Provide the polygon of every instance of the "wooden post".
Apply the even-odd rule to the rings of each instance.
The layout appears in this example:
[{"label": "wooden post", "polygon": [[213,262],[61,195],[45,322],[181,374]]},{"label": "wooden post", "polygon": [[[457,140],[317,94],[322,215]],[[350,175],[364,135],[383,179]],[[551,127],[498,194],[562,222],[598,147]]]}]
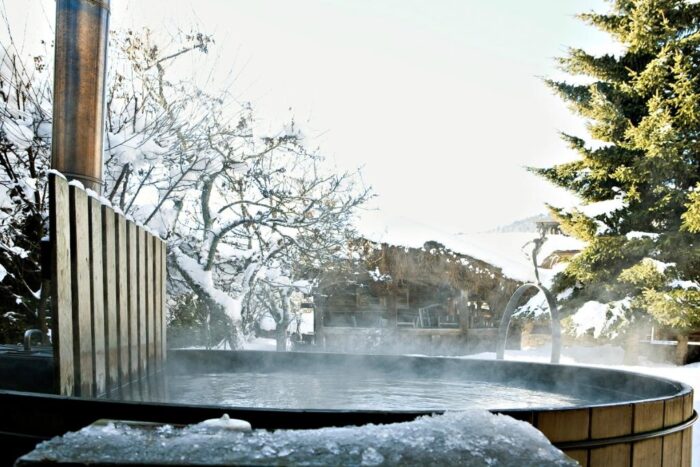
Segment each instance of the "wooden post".
[{"label": "wooden post", "polygon": [[120,352],[118,308],[119,304],[117,293],[118,282],[117,255],[117,230],[115,214],[110,207],[102,206],[102,225],[103,241],[102,248],[104,271],[104,288],[105,322],[107,381],[107,391],[111,391],[119,387]]},{"label": "wooden post", "polygon": [[162,325],[161,321],[162,315],[162,306],[160,296],[162,292],[160,281],[161,255],[160,240],[154,236],[152,239],[153,265],[153,282],[154,318],[154,340],[155,362],[157,371],[161,369],[162,357],[161,336],[162,338]]},{"label": "wooden post", "polygon": [[78,396],[89,397],[94,395],[93,378],[93,361],[92,325],[90,300],[91,288],[89,252],[89,224],[87,202],[87,196],[85,191],[75,186],[69,186],[70,215],[71,257],[72,275],[71,279],[72,293],[72,309],[76,392]]},{"label": "wooden post", "polygon": [[95,395],[106,394],[107,380],[106,370],[107,366],[105,320],[103,271],[102,209],[100,201],[92,197],[88,197],[89,237],[90,281],[91,316],[92,328],[93,353],[92,357],[93,363],[94,391]]},{"label": "wooden post", "polygon": [[146,282],[146,233],[142,228],[138,227],[136,229],[138,258],[137,257],[138,271],[137,275],[138,279],[137,294],[138,292],[138,332],[139,378],[143,378],[147,375],[148,369],[147,338],[147,316],[146,295],[147,291]]},{"label": "wooden post", "polygon": [[161,335],[162,363],[164,364],[167,357],[167,308],[166,299],[167,295],[166,291],[167,279],[167,245],[165,241],[159,241],[158,243],[161,251],[160,258],[161,262],[160,267],[160,281],[161,291],[160,295],[161,311],[161,328],[162,330]]},{"label": "wooden post", "polygon": [[130,298],[128,279],[129,263],[128,259],[129,257],[126,220],[123,216],[113,213],[115,220],[115,232],[116,236],[115,240],[116,272],[116,290],[118,338],[119,358],[119,384],[120,388],[127,384],[132,378],[130,368],[130,355],[129,296]]},{"label": "wooden post", "polygon": [[127,256],[128,266],[127,278],[128,288],[128,312],[129,334],[129,355],[130,381],[134,381],[138,379],[139,375],[139,346],[138,327],[139,319],[138,296],[138,266],[137,268],[138,250],[136,228],[136,224],[130,223],[126,223],[127,231],[127,248],[128,252]]},{"label": "wooden post", "polygon": [[145,248],[146,252],[146,266],[145,271],[146,275],[145,284],[146,313],[147,331],[147,369],[150,374],[154,371],[156,359],[155,352],[155,304],[154,269],[155,265],[154,252],[154,240],[152,236],[144,231]]},{"label": "wooden post", "polygon": [[69,194],[69,188],[66,180],[54,174],[49,175],[51,257],[52,333],[55,359],[57,391],[60,395],[73,395],[75,388],[75,377],[73,345],[72,310],[71,266],[71,256]]},{"label": "wooden post", "polygon": [[688,344],[689,340],[688,335],[683,334],[679,334],[677,337],[677,342],[675,354],[675,363],[678,365],[685,365],[687,361],[688,349]]}]

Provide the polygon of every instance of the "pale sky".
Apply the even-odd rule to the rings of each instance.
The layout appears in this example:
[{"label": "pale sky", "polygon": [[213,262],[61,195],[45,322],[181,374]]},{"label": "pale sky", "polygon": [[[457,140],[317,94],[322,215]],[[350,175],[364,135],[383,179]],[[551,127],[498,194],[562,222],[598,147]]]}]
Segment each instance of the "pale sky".
[{"label": "pale sky", "polygon": [[[214,35],[216,42],[210,53],[219,77],[233,73],[232,92],[241,100],[251,101],[259,118],[273,123],[293,114],[313,144],[343,169],[362,167],[365,181],[378,196],[372,204],[392,216],[404,216],[445,231],[481,231],[544,211],[544,203],[571,204],[572,198],[523,170],[524,165],[545,166],[574,157],[557,135],[562,130],[585,136],[584,127],[542,83],[539,76],[558,76],[553,57],[563,55],[569,45],[597,52],[613,50],[608,37],[574,19],[574,13],[608,8],[603,0],[141,0],[112,0],[111,28],[150,26],[154,31],[197,28]],[[54,14],[53,0],[3,0],[13,26],[23,29],[26,43],[46,35]]]}]

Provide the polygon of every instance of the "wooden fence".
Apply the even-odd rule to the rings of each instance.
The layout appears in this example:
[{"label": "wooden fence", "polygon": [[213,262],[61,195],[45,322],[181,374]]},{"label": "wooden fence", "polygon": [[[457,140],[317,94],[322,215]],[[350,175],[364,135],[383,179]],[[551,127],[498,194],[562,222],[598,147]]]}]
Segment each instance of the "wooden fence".
[{"label": "wooden fence", "polygon": [[58,174],[49,174],[50,206],[52,336],[58,393],[62,395],[88,397],[99,397],[110,394],[125,395],[139,385],[129,385],[161,369],[166,356],[165,321],[166,243],[85,192],[82,188],[71,185]]}]

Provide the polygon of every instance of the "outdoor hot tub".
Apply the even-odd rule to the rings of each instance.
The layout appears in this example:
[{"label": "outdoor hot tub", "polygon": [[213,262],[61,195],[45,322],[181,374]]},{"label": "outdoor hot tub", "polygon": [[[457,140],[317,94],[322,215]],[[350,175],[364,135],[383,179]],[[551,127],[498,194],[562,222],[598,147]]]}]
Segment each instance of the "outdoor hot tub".
[{"label": "outdoor hot tub", "polygon": [[0,384],[9,387],[9,381],[31,381],[30,393],[16,384],[0,393],[0,443],[16,447],[14,456],[30,450],[38,441],[79,429],[99,419],[133,420],[187,425],[224,414],[249,421],[254,428],[307,428],[407,421],[422,415],[479,407],[529,422],[545,434],[551,442],[584,465],[690,465],[691,426],[695,419],[690,386],[651,376],[606,369],[532,363],[435,357],[243,351],[170,350],[165,371],[158,376],[126,387],[107,398],[91,399],[58,396],[49,393],[52,383],[50,356],[26,356],[21,364],[14,358],[0,354]]}]

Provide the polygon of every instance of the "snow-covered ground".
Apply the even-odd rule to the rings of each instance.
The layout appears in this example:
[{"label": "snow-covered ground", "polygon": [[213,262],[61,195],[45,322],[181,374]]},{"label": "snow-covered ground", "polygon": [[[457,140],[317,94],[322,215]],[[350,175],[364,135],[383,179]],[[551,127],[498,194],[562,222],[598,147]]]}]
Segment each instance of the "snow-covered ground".
[{"label": "snow-covered ground", "polygon": [[[608,345],[594,347],[573,346],[562,349],[561,364],[597,366],[641,373],[670,379],[685,383],[693,387],[696,393],[694,401],[694,409],[700,413],[700,399],[697,395],[700,390],[700,363],[695,363],[683,366],[651,363],[633,366],[623,364],[624,351],[620,348]],[[548,363],[550,358],[550,347],[546,346],[541,348],[506,352],[506,360],[513,360]],[[700,426],[693,429],[693,466],[700,467]],[[496,355],[490,352],[467,356],[466,358],[495,359]]]}]

